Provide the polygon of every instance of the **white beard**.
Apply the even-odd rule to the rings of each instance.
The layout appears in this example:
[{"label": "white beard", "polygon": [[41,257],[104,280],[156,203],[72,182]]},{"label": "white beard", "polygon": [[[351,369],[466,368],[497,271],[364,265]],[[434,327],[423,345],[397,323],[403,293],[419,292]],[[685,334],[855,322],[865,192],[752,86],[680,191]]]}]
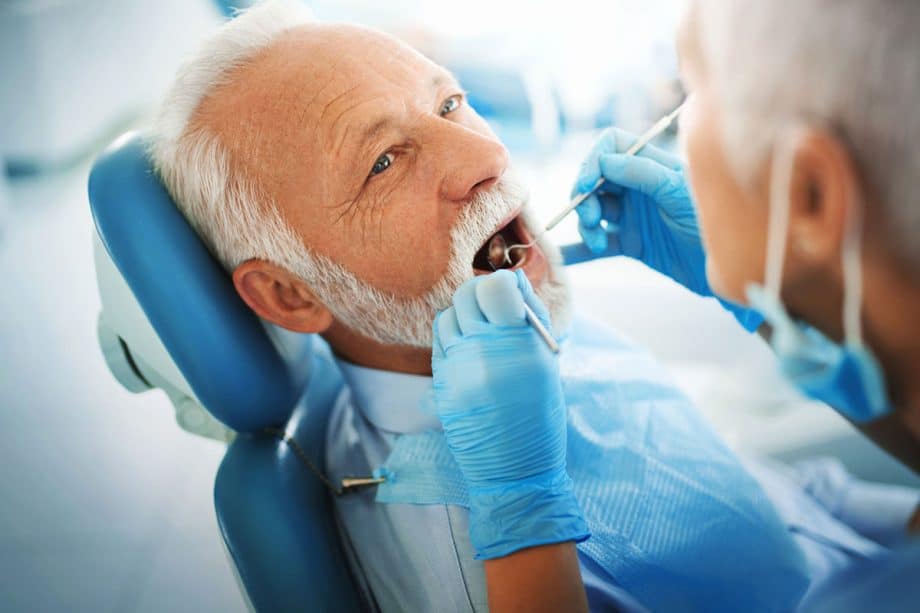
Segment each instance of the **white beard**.
[{"label": "white beard", "polygon": [[[450,306],[455,291],[465,282],[473,277],[472,263],[476,253],[501,222],[506,219],[523,203],[523,222],[532,235],[540,231],[527,202],[527,191],[518,180],[507,173],[492,190],[478,193],[470,204],[464,207],[456,224],[450,233],[451,251],[447,270],[440,280],[423,296],[408,298],[385,292],[360,279],[340,265],[323,256],[306,253],[296,260],[302,264],[292,271],[306,281],[317,296],[340,323],[360,335],[383,344],[431,348],[433,340],[432,325],[436,314]],[[559,249],[544,236],[536,242],[548,260],[549,270],[547,278],[534,292],[547,305],[557,337],[570,323],[570,307],[568,286]]]},{"label": "white beard", "polygon": [[557,338],[563,335],[571,323],[571,300],[568,279],[560,250],[556,244],[543,234],[543,226],[538,220],[529,204],[525,204],[522,213],[524,225],[530,234],[537,237],[536,246],[540,248],[546,258],[548,265],[548,274],[546,278],[539,286],[534,288],[536,294],[548,309],[554,334]]}]

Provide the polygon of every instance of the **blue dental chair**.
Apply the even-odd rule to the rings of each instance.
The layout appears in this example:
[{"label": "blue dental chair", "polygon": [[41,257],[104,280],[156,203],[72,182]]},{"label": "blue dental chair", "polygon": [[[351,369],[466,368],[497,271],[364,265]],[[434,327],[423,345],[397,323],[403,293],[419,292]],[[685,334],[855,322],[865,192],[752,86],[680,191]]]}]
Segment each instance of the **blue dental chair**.
[{"label": "blue dental chair", "polygon": [[100,344],[113,375],[129,390],[139,392],[155,388],[164,390],[175,408],[178,425],[194,433],[230,443],[215,479],[214,501],[218,525],[248,606],[257,611],[356,611],[366,608],[348,568],[333,514],[331,491],[307,465],[309,461],[322,472],[327,415],[343,383],[322,339],[287,333],[263,324],[238,297],[229,278],[184,219],[149,166],[140,134],[125,134],[97,158],[89,179],[89,199],[96,227],[95,260],[103,307],[98,326]]}]

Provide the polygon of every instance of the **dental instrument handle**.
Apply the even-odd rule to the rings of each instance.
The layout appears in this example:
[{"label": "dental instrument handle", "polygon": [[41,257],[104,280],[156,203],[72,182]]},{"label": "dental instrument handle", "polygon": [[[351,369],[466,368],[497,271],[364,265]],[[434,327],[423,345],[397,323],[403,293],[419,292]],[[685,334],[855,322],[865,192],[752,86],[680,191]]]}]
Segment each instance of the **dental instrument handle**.
[{"label": "dental instrument handle", "polygon": [[[644,133],[623,153],[627,156],[633,156],[669,127],[684,108],[686,101],[670,113],[660,119],[648,130]],[[550,231],[560,223],[567,215],[581,204],[605,182],[602,176],[588,191],[573,198],[567,206],[554,217],[546,226],[544,232]]]},{"label": "dental instrument handle", "polygon": [[667,129],[680,114],[686,104],[686,100],[671,112],[660,119],[648,130],[639,137],[634,144],[625,151],[625,155],[630,156],[635,155],[655,138]]},{"label": "dental instrument handle", "polygon": [[560,349],[556,341],[530,307],[525,302],[524,304],[525,314],[528,321],[541,337],[548,347],[553,353],[559,353]]},{"label": "dental instrument handle", "polygon": [[604,179],[602,176],[591,188],[590,190],[573,198],[568,205],[549,221],[545,227],[544,232],[547,232],[551,230],[556,226],[572,211],[577,207],[600,187],[604,183]]}]

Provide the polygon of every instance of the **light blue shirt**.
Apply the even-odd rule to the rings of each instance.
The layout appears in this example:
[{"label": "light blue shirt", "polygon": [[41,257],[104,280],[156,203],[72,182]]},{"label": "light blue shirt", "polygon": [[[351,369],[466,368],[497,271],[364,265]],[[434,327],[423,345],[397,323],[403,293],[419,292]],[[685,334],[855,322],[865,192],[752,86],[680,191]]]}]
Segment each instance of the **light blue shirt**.
[{"label": "light blue shirt", "polygon": [[[375,504],[373,489],[336,498],[336,509],[351,566],[368,602],[381,611],[488,611],[483,564],[474,559],[468,533],[468,513],[465,508],[449,505]],[[803,602],[839,573],[856,563],[885,554],[886,548],[870,538],[885,534],[888,543],[903,535],[910,516],[920,500],[920,492],[911,489],[867,484],[851,478],[836,461],[825,460],[795,467],[760,461],[746,461],[746,466],[760,482],[804,552],[812,575],[812,587]],[[330,415],[326,453],[327,471],[335,481],[345,476],[367,476],[384,463],[399,435],[441,428],[436,416],[419,409],[431,388],[431,378],[369,369],[338,361],[347,385]],[[578,552],[591,611],[642,611],[646,610],[592,560]]]}]

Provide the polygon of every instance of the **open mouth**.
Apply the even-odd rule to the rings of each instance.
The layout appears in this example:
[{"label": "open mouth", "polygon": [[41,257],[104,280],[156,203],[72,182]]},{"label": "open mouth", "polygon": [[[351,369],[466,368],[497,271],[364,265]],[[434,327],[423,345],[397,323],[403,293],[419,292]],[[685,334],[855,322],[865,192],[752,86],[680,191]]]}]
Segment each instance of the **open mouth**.
[{"label": "open mouth", "polygon": [[513,249],[507,252],[508,258],[504,257],[504,248],[510,247],[514,245],[523,245],[531,242],[531,236],[524,226],[520,213],[502,226],[486,240],[475,255],[472,263],[474,271],[481,273],[486,273],[501,269],[514,270],[521,267],[526,263],[529,251],[528,249]]}]

